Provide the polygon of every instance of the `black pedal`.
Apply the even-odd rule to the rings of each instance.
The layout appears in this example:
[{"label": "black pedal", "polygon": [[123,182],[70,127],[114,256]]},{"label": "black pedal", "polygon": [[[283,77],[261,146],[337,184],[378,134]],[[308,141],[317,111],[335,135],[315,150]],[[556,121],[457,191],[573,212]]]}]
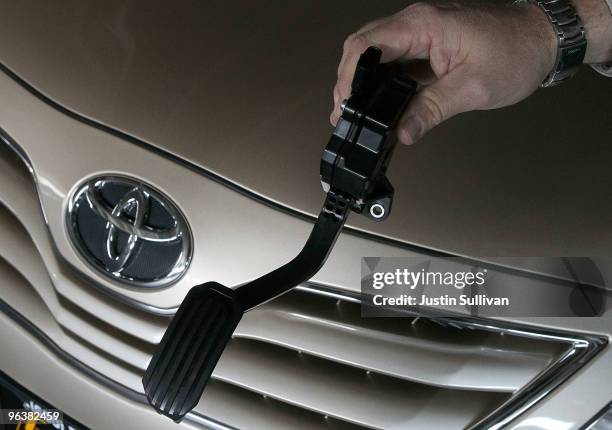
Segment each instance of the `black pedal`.
[{"label": "black pedal", "polygon": [[233,290],[215,282],[209,282],[192,288],[185,298],[165,333],[144,375],[143,384],[148,401],[157,411],[176,421],[181,420],[185,414],[195,407],[199,400],[218,360],[223,352],[243,314],[243,310],[239,305]]},{"label": "black pedal", "polygon": [[304,247],[296,257],[281,267],[239,287],[231,289],[214,282],[209,282],[191,289],[171,322],[144,375],[143,384],[147,399],[156,410],[179,422],[198,402],[217,362],[244,312],[273,298],[310,279],[324,264],[350,212],[356,212],[378,221],[384,220],[390,213],[393,189],[385,174],[396,141],[394,129],[403,110],[416,91],[416,83],[397,77],[390,65],[380,64],[380,49],[371,47],[361,56],[352,85],[352,95],[344,104],[342,116],[323,155],[320,167],[322,183],[327,194],[318,218]]},{"label": "black pedal", "polygon": [[386,170],[397,142],[395,127],[401,115],[417,90],[417,82],[401,78],[395,65],[380,63],[382,51],[378,48],[370,47],[360,56],[352,83],[351,97],[342,103],[342,114],[323,154],[320,166],[321,179],[324,190],[339,190],[345,195],[353,199],[353,211],[379,222],[385,220],[390,214],[394,189],[386,177]]}]

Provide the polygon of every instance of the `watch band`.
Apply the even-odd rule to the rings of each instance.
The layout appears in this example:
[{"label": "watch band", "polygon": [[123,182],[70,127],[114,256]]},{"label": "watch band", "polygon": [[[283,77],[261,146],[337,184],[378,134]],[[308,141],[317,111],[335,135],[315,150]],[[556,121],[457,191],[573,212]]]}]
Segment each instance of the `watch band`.
[{"label": "watch band", "polygon": [[576,12],[569,0],[530,0],[530,2],[538,5],[543,9],[553,26],[558,38],[558,50],[555,65],[552,71],[544,80],[540,86],[547,87],[556,85],[570,78],[575,75],[579,67],[583,62],[586,52],[587,44],[584,27],[582,21]]}]

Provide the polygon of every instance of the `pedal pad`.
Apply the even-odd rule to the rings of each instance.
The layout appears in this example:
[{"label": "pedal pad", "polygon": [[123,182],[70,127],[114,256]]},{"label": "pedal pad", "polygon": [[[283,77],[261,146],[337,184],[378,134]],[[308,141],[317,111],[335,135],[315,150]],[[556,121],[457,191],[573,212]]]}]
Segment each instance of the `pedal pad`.
[{"label": "pedal pad", "polygon": [[380,63],[382,53],[378,48],[370,47],[362,55],[358,63],[351,96],[343,105],[342,116],[324,152],[320,166],[321,180],[327,195],[322,208],[305,245],[297,256],[282,266],[232,290],[213,281],[193,288],[187,295],[165,333],[145,373],[143,384],[148,401],[158,412],[178,421],[196,405],[222,353],[243,313],[272,299],[311,278],[325,262],[350,212],[354,211],[381,222],[389,215],[394,190],[386,176],[386,172],[396,141],[394,130],[404,109],[416,92],[416,83],[396,75],[392,66]]},{"label": "pedal pad", "polygon": [[145,394],[149,402],[158,412],[167,416],[176,421],[180,421],[198,402],[218,360],[232,335],[243,314],[234,290],[213,281],[192,288],[185,298],[165,333],[147,369],[143,379]]}]

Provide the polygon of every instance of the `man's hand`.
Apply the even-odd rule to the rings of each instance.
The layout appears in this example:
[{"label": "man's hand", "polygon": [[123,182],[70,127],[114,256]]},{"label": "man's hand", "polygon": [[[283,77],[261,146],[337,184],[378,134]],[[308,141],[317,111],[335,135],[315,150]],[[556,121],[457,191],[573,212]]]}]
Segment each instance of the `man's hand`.
[{"label": "man's hand", "polygon": [[352,77],[359,56],[370,45],[382,48],[384,62],[395,61],[405,65],[406,73],[424,85],[405,113],[398,126],[398,139],[405,144],[414,143],[427,131],[456,114],[468,111],[497,108],[513,104],[525,98],[535,91],[554,66],[557,52],[557,38],[544,12],[536,5],[465,6],[457,4],[434,5],[425,3],[415,3],[394,15],[371,22],[347,38],[338,71],[338,79],[334,91],[335,106],[330,120],[334,126],[340,115],[340,103],[349,96]]}]

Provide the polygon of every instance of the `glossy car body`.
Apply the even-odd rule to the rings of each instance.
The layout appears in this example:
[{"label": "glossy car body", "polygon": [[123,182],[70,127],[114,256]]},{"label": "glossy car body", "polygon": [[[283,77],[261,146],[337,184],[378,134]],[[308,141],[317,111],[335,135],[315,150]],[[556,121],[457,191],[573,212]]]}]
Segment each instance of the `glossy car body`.
[{"label": "glossy car body", "polygon": [[[388,175],[397,187],[392,217],[380,225],[353,215],[325,266],[297,297],[249,318],[217,376],[198,413],[178,426],[142,404],[138,376],[173,313],[190,287],[211,280],[235,286],[281,265],[300,250],[323,198],[318,175],[319,158],[331,131],[328,120],[335,70],[344,37],[364,22],[403,7],[400,2],[308,2],[299,6],[284,2],[181,2],[171,7],[163,2],[65,2],[61,7],[47,2],[3,2],[0,20],[0,89],[2,241],[2,294],[0,371],[91,428],[162,428],[212,426],[267,428],[354,426],[389,428],[455,428],[473,424],[500,398],[517,391],[533,377],[538,359],[556,354],[535,344],[512,346],[453,332],[453,340],[432,349],[429,364],[406,351],[407,371],[392,370],[396,327],[364,326],[350,311],[319,315],[321,296],[350,308],[359,290],[361,256],[428,256],[439,253],[490,259],[510,255],[516,273],[539,272],[549,284],[572,277],[562,263],[540,267],[534,256],[609,256],[612,243],[609,191],[612,129],[609,124],[611,83],[587,68],[564,86],[540,92],[519,105],[497,111],[463,114],[430,133],[419,145],[397,150]],[[169,288],[148,290],[129,288],[104,278],[83,260],[72,245],[65,226],[67,200],[82,181],[100,174],[128,175],[169,195],[188,219],[194,239],[193,261],[185,277]],[[514,428],[579,428],[611,401],[612,356],[605,345],[612,329],[609,316],[594,318],[502,318],[498,325],[597,339],[598,351],[505,424]],[[358,331],[353,349],[342,350],[342,327]],[[378,382],[356,381],[356,369],[385,375]],[[316,316],[317,326],[292,325],[296,316]],[[534,364],[523,374],[510,372],[521,360]],[[611,276],[610,267],[599,264],[603,284]],[[407,394],[413,390],[432,401],[421,403]],[[426,337],[412,351],[439,339]],[[375,332],[389,343],[377,346]],[[279,368],[286,377],[265,373]],[[311,311],[292,310],[306,303]],[[378,365],[366,359],[377,354]]]}]

